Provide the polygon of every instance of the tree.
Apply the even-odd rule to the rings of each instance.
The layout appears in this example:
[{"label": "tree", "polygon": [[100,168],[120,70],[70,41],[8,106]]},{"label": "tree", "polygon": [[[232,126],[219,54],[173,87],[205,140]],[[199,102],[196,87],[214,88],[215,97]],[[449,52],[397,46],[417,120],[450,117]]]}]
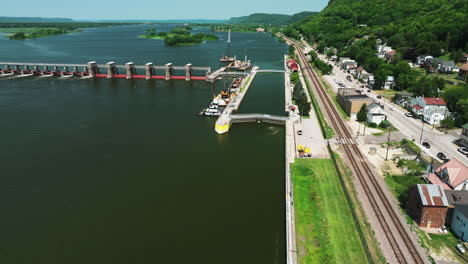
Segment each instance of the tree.
[{"label": "tree", "polygon": [[331,57],[336,54],[334,52],[333,49],[334,48],[331,48],[327,51],[326,55],[329,59]]},{"label": "tree", "polygon": [[384,120],[378,125],[381,127],[385,129],[389,128],[391,125],[390,121],[386,120]]},{"label": "tree", "polygon": [[311,58],[311,62],[314,62],[317,58],[318,56],[316,52],[312,50],[307,54],[309,54]]},{"label": "tree", "polygon": [[461,59],[464,54],[463,50],[459,49],[460,50],[452,51],[452,52],[449,57],[451,61],[452,59],[456,64]]},{"label": "tree", "polygon": [[318,44],[318,45],[317,49],[319,53],[323,53],[325,48],[326,48],[326,42],[322,40],[320,40]]},{"label": "tree", "polygon": [[462,99],[458,101],[455,106],[455,110],[456,110],[458,115],[457,118],[456,122],[457,126],[462,126],[467,123],[468,123],[468,99]]},{"label": "tree", "polygon": [[295,49],[294,45],[290,45],[288,49],[289,51],[289,55],[293,55],[295,51]]},{"label": "tree", "polygon": [[449,116],[447,117],[441,121],[441,126],[446,129],[451,129],[455,126],[455,122],[453,118]]},{"label": "tree", "polygon": [[366,121],[367,117],[367,105],[365,104],[363,104],[360,109],[360,110],[357,114],[357,120],[358,122],[362,122]]}]

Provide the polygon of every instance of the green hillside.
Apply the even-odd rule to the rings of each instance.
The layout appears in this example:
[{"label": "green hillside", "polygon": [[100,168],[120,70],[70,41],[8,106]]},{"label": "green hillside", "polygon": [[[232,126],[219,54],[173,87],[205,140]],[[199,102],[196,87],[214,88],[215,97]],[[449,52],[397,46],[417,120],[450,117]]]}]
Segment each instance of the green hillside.
[{"label": "green hillside", "polygon": [[305,11],[305,12],[298,13],[293,15],[275,14],[258,13],[247,16],[239,17],[234,17],[230,19],[227,23],[232,24],[254,24],[277,25],[283,25],[295,23],[303,20],[318,13],[316,12],[309,12]]},{"label": "green hillside", "polygon": [[326,8],[318,15],[309,17],[306,21],[293,25],[293,27],[314,42],[323,41],[329,46],[341,48],[347,45],[355,38],[359,38],[365,35],[374,35],[384,41],[389,45],[397,49],[414,48],[417,54],[423,54],[428,53],[438,56],[448,51],[462,49],[466,51],[468,40],[468,33],[466,29],[468,25],[468,0],[414,0],[410,1],[404,0],[331,0]]}]

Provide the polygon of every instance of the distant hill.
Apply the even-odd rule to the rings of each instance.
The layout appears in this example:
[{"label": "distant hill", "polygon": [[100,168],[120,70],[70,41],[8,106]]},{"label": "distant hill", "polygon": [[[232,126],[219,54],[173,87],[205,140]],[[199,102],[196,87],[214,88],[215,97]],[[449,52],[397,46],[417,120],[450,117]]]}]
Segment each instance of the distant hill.
[{"label": "distant hill", "polygon": [[66,22],[70,23],[71,22],[76,22],[72,19],[68,18],[52,18],[32,17],[0,17],[0,23],[42,23],[61,22]]},{"label": "distant hill", "polygon": [[227,21],[228,24],[261,24],[270,25],[268,24],[275,25],[285,25],[298,22],[306,18],[314,15],[319,12],[308,12],[307,11],[292,15],[276,14],[257,13],[249,15],[250,16],[234,17]]},{"label": "distant hill", "polygon": [[468,34],[467,28],[468,22],[468,5],[466,0],[411,0],[331,0],[325,9],[318,15],[310,17],[293,26],[311,41],[324,41],[327,46],[342,48],[357,38],[367,35],[374,35],[395,48],[415,48],[418,54],[429,53],[438,57],[441,53],[460,49],[467,50]]},{"label": "distant hill", "polygon": [[226,23],[227,20],[221,20],[199,19],[185,19],[163,20],[151,20],[153,19],[144,20],[138,19],[140,20],[81,20],[78,22],[100,22],[113,23],[117,22],[120,23],[181,23],[202,24],[213,24]]}]

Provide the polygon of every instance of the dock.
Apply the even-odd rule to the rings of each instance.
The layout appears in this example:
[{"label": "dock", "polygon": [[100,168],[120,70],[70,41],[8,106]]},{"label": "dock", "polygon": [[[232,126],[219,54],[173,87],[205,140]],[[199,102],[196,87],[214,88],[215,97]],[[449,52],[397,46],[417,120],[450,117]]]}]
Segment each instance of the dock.
[{"label": "dock", "polygon": [[242,82],[240,86],[239,92],[236,94],[236,98],[233,100],[231,100],[220,116],[217,120],[215,126],[215,130],[218,134],[222,134],[228,132],[232,123],[232,119],[231,114],[235,111],[237,111],[239,107],[250,87],[257,73],[258,67],[253,67],[252,70]]}]

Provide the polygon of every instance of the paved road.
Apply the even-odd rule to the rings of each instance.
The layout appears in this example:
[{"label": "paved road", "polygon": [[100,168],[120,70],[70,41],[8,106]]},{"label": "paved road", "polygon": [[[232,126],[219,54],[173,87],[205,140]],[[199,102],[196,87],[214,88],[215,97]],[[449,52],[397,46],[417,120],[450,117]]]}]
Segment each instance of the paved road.
[{"label": "paved road", "polygon": [[[367,93],[367,88],[364,88],[364,93],[376,101],[380,102],[384,105],[385,113],[391,123],[409,139],[415,139],[415,143],[420,144],[421,130],[423,130],[422,142],[428,142],[431,146],[430,150],[420,146],[427,154],[439,160],[435,155],[439,152],[444,153],[449,159],[455,157],[468,167],[468,157],[457,151],[458,146],[454,142],[459,139],[459,135],[453,133],[445,134],[433,128],[427,124],[424,125],[424,129],[422,129],[422,123],[420,120],[404,116],[405,110],[399,106],[383,98],[379,100],[374,92]],[[333,65],[333,70],[334,78],[346,85],[347,88],[353,88],[358,89],[361,85],[357,80],[349,81],[346,80],[347,73],[335,66],[333,62],[328,60],[324,55],[319,54],[319,58]],[[333,88],[337,88],[335,83],[331,83]],[[391,111],[389,106],[393,107],[394,111]]]}]

